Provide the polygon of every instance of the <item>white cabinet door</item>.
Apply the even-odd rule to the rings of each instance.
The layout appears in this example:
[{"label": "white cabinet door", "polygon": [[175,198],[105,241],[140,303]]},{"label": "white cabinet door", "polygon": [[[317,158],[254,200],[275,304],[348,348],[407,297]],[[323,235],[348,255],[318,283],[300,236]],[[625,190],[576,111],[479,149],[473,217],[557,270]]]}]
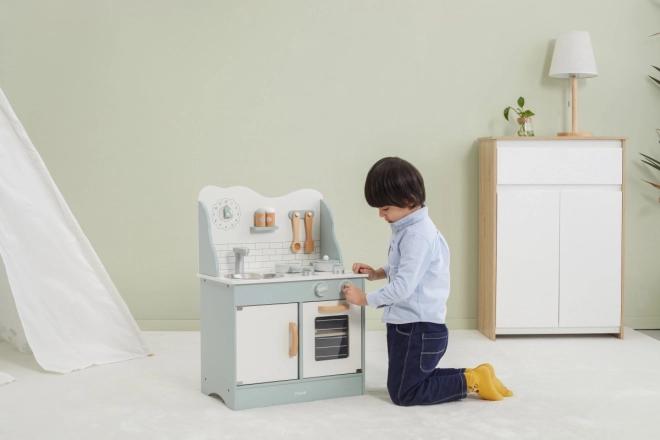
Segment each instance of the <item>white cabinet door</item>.
[{"label": "white cabinet door", "polygon": [[497,267],[496,328],[558,328],[559,268],[559,191],[547,191],[499,190],[497,196]]},{"label": "white cabinet door", "polygon": [[[296,343],[298,335],[298,303],[291,304],[280,304],[243,307],[236,310],[237,376],[237,381],[246,384],[269,382],[298,379],[298,358],[297,353],[290,354],[294,340],[294,332]],[[226,354],[231,357],[231,352]]]},{"label": "white cabinet door", "polygon": [[622,193],[618,191],[562,191],[561,196],[561,207],[560,226],[561,230],[560,251],[560,327],[596,327],[619,326],[621,321],[621,259],[622,227]]}]

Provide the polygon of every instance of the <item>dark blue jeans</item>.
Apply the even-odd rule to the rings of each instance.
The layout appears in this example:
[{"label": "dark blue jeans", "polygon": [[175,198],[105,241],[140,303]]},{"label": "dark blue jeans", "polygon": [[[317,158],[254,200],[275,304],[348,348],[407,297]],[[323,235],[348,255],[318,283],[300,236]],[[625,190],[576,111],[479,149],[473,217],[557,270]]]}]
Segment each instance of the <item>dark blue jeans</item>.
[{"label": "dark blue jeans", "polygon": [[448,331],[446,325],[422,322],[405,324],[387,324],[387,338],[389,363],[387,385],[390,396],[394,404],[402,406],[425,405],[442,403],[465,398],[467,394],[467,386],[464,375],[464,369],[444,368],[436,368],[447,347],[448,341]]}]

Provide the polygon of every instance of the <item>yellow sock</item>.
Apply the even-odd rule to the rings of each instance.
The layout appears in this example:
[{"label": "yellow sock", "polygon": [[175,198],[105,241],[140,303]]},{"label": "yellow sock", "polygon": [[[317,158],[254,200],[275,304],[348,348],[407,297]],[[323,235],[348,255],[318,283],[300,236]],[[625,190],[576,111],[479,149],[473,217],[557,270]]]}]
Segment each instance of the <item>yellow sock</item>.
[{"label": "yellow sock", "polygon": [[[512,391],[510,390],[496,377],[494,369],[489,363],[482,363],[479,367],[484,366],[490,370],[494,385],[498,392],[504,397],[510,397],[514,395]],[[466,372],[473,371],[470,367],[465,369]]]},{"label": "yellow sock", "polygon": [[466,379],[468,392],[476,392],[481,397],[486,400],[498,401],[503,399],[502,395],[497,390],[494,385],[492,376],[490,371],[486,366],[482,365],[474,369],[466,370],[464,373]]}]

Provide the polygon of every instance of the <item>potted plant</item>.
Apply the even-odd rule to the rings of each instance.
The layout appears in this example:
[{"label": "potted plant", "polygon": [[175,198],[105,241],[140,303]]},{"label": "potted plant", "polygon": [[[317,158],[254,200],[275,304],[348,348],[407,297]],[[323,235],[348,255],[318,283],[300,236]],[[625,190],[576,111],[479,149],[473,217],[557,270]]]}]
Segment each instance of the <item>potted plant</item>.
[{"label": "potted plant", "polygon": [[506,120],[509,121],[509,113],[511,109],[518,114],[517,121],[519,125],[518,136],[534,136],[534,132],[532,124],[531,117],[535,115],[531,110],[524,110],[525,99],[522,96],[517,99],[518,108],[510,107],[505,108],[503,113]]}]

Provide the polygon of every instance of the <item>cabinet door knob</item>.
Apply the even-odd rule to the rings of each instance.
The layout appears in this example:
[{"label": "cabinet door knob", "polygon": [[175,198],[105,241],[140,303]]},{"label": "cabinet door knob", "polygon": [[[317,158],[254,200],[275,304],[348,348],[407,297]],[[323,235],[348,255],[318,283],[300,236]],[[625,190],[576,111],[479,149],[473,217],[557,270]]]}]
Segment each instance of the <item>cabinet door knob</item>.
[{"label": "cabinet door knob", "polygon": [[289,350],[289,355],[290,357],[297,356],[298,352],[298,331],[297,324],[290,321],[289,326],[289,330],[292,336],[292,344],[290,349]]}]

